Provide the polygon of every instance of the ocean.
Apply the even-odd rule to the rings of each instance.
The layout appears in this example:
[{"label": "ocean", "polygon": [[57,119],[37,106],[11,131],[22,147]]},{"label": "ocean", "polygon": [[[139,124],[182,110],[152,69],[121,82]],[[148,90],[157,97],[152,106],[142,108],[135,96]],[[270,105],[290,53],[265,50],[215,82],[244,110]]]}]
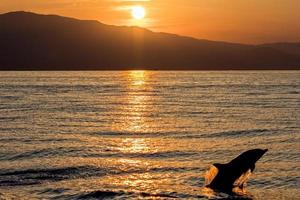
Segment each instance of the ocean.
[{"label": "ocean", "polygon": [[40,72],[36,71],[12,72],[0,72],[0,199],[176,199],[204,199],[235,198],[226,194],[204,190],[204,175],[213,163],[227,163],[244,151],[256,148],[269,148],[268,152],[257,162],[255,170],[247,184],[245,198],[252,199],[300,199],[300,71],[86,71],[70,71]]}]

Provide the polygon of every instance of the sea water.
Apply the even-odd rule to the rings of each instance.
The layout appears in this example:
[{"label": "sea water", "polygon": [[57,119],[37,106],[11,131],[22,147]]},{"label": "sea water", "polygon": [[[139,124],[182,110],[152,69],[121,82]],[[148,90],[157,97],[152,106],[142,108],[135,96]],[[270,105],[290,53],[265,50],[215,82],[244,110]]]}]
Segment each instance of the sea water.
[{"label": "sea water", "polygon": [[226,163],[244,151],[255,148],[269,148],[268,152],[257,162],[255,170],[247,184],[247,197],[254,199],[300,199],[300,71],[131,71],[45,72],[0,72],[0,199],[114,199],[126,199],[217,198],[222,194],[208,193],[203,189],[205,173],[214,162]]}]

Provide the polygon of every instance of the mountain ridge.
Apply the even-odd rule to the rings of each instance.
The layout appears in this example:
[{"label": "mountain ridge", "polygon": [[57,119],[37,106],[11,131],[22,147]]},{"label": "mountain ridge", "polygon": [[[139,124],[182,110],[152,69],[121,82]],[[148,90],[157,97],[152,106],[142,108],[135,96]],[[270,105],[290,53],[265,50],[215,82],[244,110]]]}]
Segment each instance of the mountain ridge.
[{"label": "mountain ridge", "polygon": [[119,70],[138,69],[161,70],[200,70],[245,69],[300,69],[300,54],[291,52],[288,47],[283,48],[274,44],[251,45],[200,39],[168,33],[156,32],[140,27],[135,27],[107,25],[95,20],[82,20],[54,15],[44,15],[21,11],[0,14],[0,70]]}]

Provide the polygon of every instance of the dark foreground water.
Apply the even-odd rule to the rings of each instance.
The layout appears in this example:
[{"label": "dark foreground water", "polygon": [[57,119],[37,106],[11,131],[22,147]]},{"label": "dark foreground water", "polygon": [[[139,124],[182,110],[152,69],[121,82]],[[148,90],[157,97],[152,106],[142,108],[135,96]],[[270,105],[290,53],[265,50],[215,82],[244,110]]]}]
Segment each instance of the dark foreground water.
[{"label": "dark foreground water", "polygon": [[285,71],[213,72],[170,72],[148,71],[126,71],[124,72],[0,72],[0,199],[94,199],[108,198],[122,199],[137,198],[141,199],[202,198],[219,198],[228,196],[203,189],[205,171],[215,162],[227,162],[244,151],[253,148],[269,148],[268,152],[257,164],[255,172],[248,183],[246,197],[254,199],[300,199],[300,71]]}]

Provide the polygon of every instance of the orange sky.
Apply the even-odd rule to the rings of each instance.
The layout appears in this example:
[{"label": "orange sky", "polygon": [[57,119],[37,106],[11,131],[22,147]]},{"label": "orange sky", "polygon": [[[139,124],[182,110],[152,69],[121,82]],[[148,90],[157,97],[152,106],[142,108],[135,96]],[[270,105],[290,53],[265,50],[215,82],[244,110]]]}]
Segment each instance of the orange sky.
[{"label": "orange sky", "polygon": [[[300,0],[0,0],[0,12],[3,13],[13,11],[22,10],[50,14],[56,14],[83,19],[95,19],[107,24],[124,25],[137,25],[145,27],[155,31],[168,32],[196,37],[205,39],[247,43],[261,43],[285,41],[295,41],[300,42]],[[146,18],[140,21],[133,20],[130,14],[130,8],[134,5],[139,5],[144,6],[147,12]]]}]

